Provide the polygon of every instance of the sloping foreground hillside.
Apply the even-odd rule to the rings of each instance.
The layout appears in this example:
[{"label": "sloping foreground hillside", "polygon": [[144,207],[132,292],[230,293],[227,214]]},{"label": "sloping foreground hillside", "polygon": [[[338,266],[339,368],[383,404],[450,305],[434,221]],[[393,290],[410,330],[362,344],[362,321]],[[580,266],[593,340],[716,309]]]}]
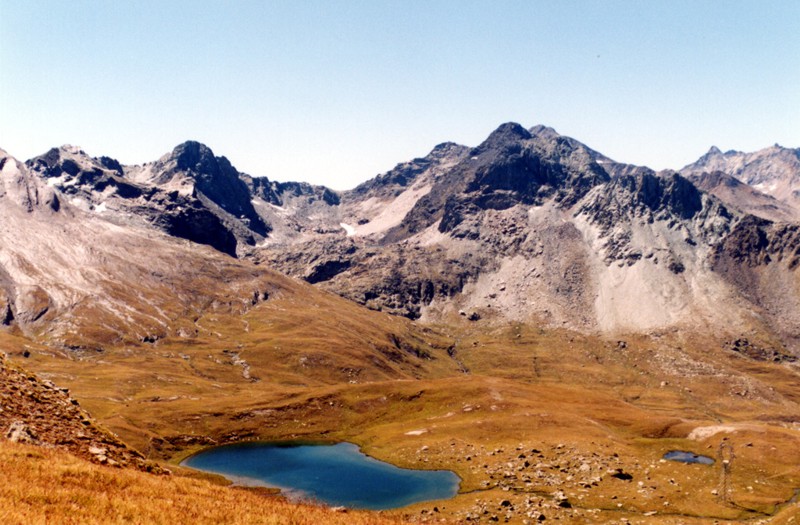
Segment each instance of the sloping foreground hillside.
[{"label": "sloping foreground hillside", "polygon": [[41,380],[36,376],[7,362],[6,356],[0,352],[0,429],[9,441],[59,449],[95,462],[112,466],[130,467],[157,473],[164,473],[158,465],[145,461],[141,454],[125,445],[117,436],[96,424],[85,410],[81,408],[77,400],[70,398],[68,389],[58,387],[48,380]]},{"label": "sloping foreground hillside", "polygon": [[291,504],[268,494],[219,486],[208,481],[169,475],[158,465],[145,461],[139,453],[130,449],[114,435],[99,425],[62,389],[10,364],[0,353],[0,430],[5,438],[0,441],[0,524],[60,523],[145,523],[316,524],[320,523],[375,524],[396,522],[373,513],[339,512],[327,508]]},{"label": "sloping foreground hillside", "polygon": [[175,476],[157,476],[129,469],[118,469],[96,465],[61,451],[0,440],[0,474],[4,481],[0,485],[0,522],[6,524],[56,523],[60,524],[117,523],[178,524],[274,524],[313,525],[325,523],[334,524],[362,525],[398,523],[398,521],[372,513],[360,512],[339,512],[330,508],[291,504],[278,498],[247,490],[223,487],[207,481]]}]

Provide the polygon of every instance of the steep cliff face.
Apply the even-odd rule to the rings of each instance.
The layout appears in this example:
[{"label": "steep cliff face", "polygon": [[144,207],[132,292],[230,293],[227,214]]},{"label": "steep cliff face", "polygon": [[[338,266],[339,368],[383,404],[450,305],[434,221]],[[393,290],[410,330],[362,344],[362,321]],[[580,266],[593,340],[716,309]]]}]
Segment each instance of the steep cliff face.
[{"label": "steep cliff face", "polygon": [[225,157],[216,157],[209,147],[194,141],[188,141],[177,146],[169,156],[152,169],[155,175],[152,181],[160,185],[173,184],[178,181],[194,188],[192,195],[210,207],[217,206],[233,218],[242,222],[249,230],[262,237],[268,233],[269,228],[255,210],[251,201],[251,194],[247,185],[241,178],[240,174]]}]

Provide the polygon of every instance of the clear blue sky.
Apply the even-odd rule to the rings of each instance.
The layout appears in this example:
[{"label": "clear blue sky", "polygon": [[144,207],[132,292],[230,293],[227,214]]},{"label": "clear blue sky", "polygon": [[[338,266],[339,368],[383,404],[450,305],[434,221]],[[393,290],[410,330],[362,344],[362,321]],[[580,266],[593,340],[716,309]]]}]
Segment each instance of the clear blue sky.
[{"label": "clear blue sky", "polygon": [[345,189],[428,151],[443,140],[476,146],[499,124],[513,120],[529,127],[542,122],[618,160],[657,168],[678,168],[694,160],[711,146],[749,151],[772,145],[800,146],[800,3],[796,1],[610,1],[454,1],[176,1],[70,1],[0,0],[0,147],[23,160],[66,142],[82,146],[91,156],[110,155],[127,164],[155,160],[185,139],[201,140],[244,172],[281,181],[304,180]]}]

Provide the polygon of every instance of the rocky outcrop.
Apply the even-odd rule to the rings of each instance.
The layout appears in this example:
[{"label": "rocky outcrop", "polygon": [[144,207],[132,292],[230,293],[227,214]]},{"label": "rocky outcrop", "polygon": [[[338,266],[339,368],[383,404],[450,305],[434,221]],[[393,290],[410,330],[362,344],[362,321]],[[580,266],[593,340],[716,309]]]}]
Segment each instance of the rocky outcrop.
[{"label": "rocky outcrop", "polygon": [[673,172],[660,174],[651,171],[633,175],[618,176],[591,199],[579,208],[578,213],[588,215],[591,222],[605,229],[609,229],[621,220],[633,217],[639,217],[649,222],[656,220],[682,219],[686,220],[694,218],[703,208],[703,199],[699,190],[687,180]]},{"label": "rocky outcrop", "polygon": [[[237,253],[238,240],[234,231],[243,229],[229,227],[222,218],[197,199],[181,195],[177,192],[155,192],[144,205],[134,207],[133,211],[149,218],[151,223],[170,235],[213,247],[219,251],[235,257]],[[247,235],[246,231],[239,233],[251,244],[255,242],[253,235]]]},{"label": "rocky outcrop", "polygon": [[[253,245],[269,231],[269,227],[256,212],[251,202],[251,191],[242,175],[223,157],[215,157],[209,148],[196,142],[187,142],[175,148],[172,153],[161,160],[146,167],[126,168],[117,161],[108,157],[92,158],[79,148],[68,146],[52,149],[43,155],[30,160],[25,164],[33,173],[45,179],[49,185],[70,199],[71,204],[86,211],[93,211],[119,223],[146,222],[171,235],[211,246],[224,253],[235,257],[243,245]],[[147,176],[135,176],[142,170],[147,171]]]},{"label": "rocky outcrop", "polygon": [[47,313],[51,306],[51,298],[44,289],[37,285],[20,285],[16,287],[16,295],[14,307],[14,319],[23,324],[28,324],[36,322]]},{"label": "rocky outcrop", "polygon": [[9,298],[5,290],[0,289],[0,326],[8,326],[12,324],[15,318],[14,315]]},{"label": "rocky outcrop", "polygon": [[720,269],[732,263],[752,267],[774,263],[785,263],[790,271],[800,266],[800,224],[778,224],[751,216],[746,216],[716,248],[714,254],[714,260]]},{"label": "rocky outcrop", "polygon": [[259,253],[258,260],[280,271],[300,278],[334,292],[369,308],[414,319],[419,318],[423,309],[435,301],[448,301],[463,290],[464,285],[479,274],[481,269],[488,270],[489,261],[476,254],[457,259],[447,257],[445,252],[439,247],[429,248],[408,245],[370,246],[352,239],[311,241],[277,250],[265,250]]},{"label": "rocky outcrop", "polygon": [[113,434],[98,425],[76,400],[70,397],[68,391],[21,369],[10,363],[4,354],[0,354],[0,435],[11,441],[65,450],[96,463],[118,467],[127,467],[159,473],[165,472],[161,467],[148,461],[138,452],[128,447]]},{"label": "rocky outcrop", "polygon": [[798,361],[798,357],[786,353],[785,349],[780,349],[765,347],[752,342],[745,338],[738,339],[724,342],[723,348],[730,351],[752,360],[764,362],[789,363],[794,363]]},{"label": "rocky outcrop", "polygon": [[[239,242],[255,243],[255,234],[202,194],[185,193],[131,180],[125,176],[123,167],[115,160],[108,157],[92,158],[78,148],[71,146],[52,149],[43,155],[27,161],[26,165],[31,172],[44,178],[48,184],[70,199],[71,204],[86,211],[93,211],[121,224],[140,223],[150,224],[173,236],[208,245],[231,256],[236,256]],[[192,158],[183,151],[181,165],[190,165]],[[209,160],[196,159],[195,166],[208,167]],[[219,161],[214,165],[217,172],[221,173]]]},{"label": "rocky outcrop", "polygon": [[51,212],[58,212],[61,208],[61,199],[56,192],[37,177],[30,174],[24,165],[0,149],[0,198],[5,199],[3,204],[17,206],[29,213],[36,211]]},{"label": "rocky outcrop", "polygon": [[14,308],[15,283],[13,279],[8,273],[2,265],[0,265],[0,326],[9,326],[15,321]]},{"label": "rocky outcrop", "polygon": [[[650,170],[644,170],[632,175],[619,175],[603,186],[599,187],[577,207],[576,216],[584,218],[598,229],[602,238],[606,239],[604,245],[606,263],[625,259],[630,263],[643,258],[642,248],[631,243],[638,224],[650,229],[653,223],[662,223],[666,229],[677,232],[682,242],[692,246],[712,246],[725,237],[739,218],[718,201],[702,193],[689,181],[675,172],[656,173]],[[675,260],[674,250],[668,248],[673,254],[669,259],[668,264],[674,273],[681,273],[685,268],[680,261]]]},{"label": "rocky outcrop", "polygon": [[729,235],[715,247],[710,260],[712,269],[738,291],[741,297],[749,301],[753,308],[779,336],[785,345],[797,351],[800,347],[800,225],[775,223],[748,216],[739,222]]},{"label": "rocky outcrop", "polygon": [[28,168],[44,177],[51,186],[58,188],[64,195],[84,197],[92,204],[100,205],[101,201],[93,197],[93,192],[106,195],[113,194],[125,199],[134,199],[147,194],[147,189],[125,179],[119,162],[108,157],[102,157],[98,159],[91,159],[81,150],[72,146],[65,146],[61,148],[53,148],[43,155],[33,158],[26,162]]},{"label": "rocky outcrop", "polygon": [[300,182],[279,182],[271,181],[265,177],[252,177],[241,173],[240,178],[246,184],[251,196],[262,198],[265,202],[278,206],[283,206],[293,198],[304,198],[309,203],[320,201],[330,206],[337,206],[340,202],[340,196],[334,191],[326,187]]}]

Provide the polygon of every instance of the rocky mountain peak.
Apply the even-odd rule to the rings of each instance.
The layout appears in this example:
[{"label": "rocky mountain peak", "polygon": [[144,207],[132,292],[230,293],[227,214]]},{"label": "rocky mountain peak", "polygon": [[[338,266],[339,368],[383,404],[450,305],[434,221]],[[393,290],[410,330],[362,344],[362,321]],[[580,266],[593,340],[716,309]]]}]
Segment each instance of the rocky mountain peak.
[{"label": "rocky mountain peak", "polygon": [[[58,212],[63,206],[57,193],[40,179],[30,174],[24,165],[0,149],[0,198],[12,203],[29,213],[44,210],[50,212]],[[11,213],[10,209],[4,210]]]},{"label": "rocky mountain peak", "polygon": [[421,175],[433,171],[438,171],[445,165],[454,164],[465,157],[471,148],[451,142],[447,142],[436,145],[428,155],[398,164],[393,169],[370,180],[345,193],[346,200],[353,200],[370,196],[381,198],[389,196],[395,196],[416,182]]},{"label": "rocky mountain peak", "polygon": [[70,176],[76,176],[82,169],[81,164],[86,164],[91,163],[91,160],[81,149],[74,146],[65,145],[58,148],[52,148],[45,153],[28,161],[26,165],[36,168],[46,177],[57,177],[66,174]]},{"label": "rocky mountain peak", "polygon": [[[749,153],[737,151],[728,151],[724,153],[714,147],[696,161],[681,169],[681,173],[686,176],[696,176],[706,172],[718,171],[735,178],[756,190],[777,199],[782,207],[787,207],[790,215],[800,216],[800,149],[783,148],[777,144],[757,151]],[[738,204],[731,200],[731,204]]]},{"label": "rocky mountain peak", "polygon": [[[644,174],[639,177],[632,177],[631,180],[636,181],[634,194],[638,197],[638,201],[652,210],[666,209],[674,215],[685,219],[689,219],[702,209],[702,197],[700,191],[689,181],[674,171],[667,171],[656,174]],[[624,184],[625,180],[621,178],[620,182]]]},{"label": "rocky mountain peak", "polygon": [[206,145],[196,141],[190,140],[176,146],[171,153],[170,158],[175,161],[178,169],[185,170],[190,170],[197,173],[219,173],[218,159],[214,155],[212,150]]},{"label": "rocky mountain peak", "polygon": [[531,133],[518,123],[510,122],[501,125],[489,135],[485,141],[473,150],[472,156],[477,156],[489,151],[500,150],[517,144],[521,141],[527,140],[532,137]]},{"label": "rocky mountain peak", "polygon": [[470,148],[453,142],[445,142],[439,144],[434,147],[427,157],[439,159],[450,156],[459,155]]},{"label": "rocky mountain peak", "polygon": [[[78,147],[66,145],[59,148],[53,148],[41,155],[27,161],[26,166],[33,173],[47,180],[47,185],[68,196],[73,205],[86,211],[101,205],[113,195],[125,198],[138,198],[144,193],[143,188],[125,178],[123,168],[118,161],[109,157],[94,158]],[[104,205],[101,209],[107,209]]]},{"label": "rocky mountain peak", "polygon": [[[487,210],[504,210],[517,205],[540,205],[551,198],[562,206],[571,206],[596,185],[607,181],[609,176],[593,157],[590,150],[578,142],[540,128],[541,134],[536,136],[517,123],[505,123],[491,133],[484,142],[470,151],[438,177],[428,193],[418,200],[399,226],[388,234],[386,240],[395,241],[421,231],[440,219],[439,232],[474,238],[480,215]],[[464,227],[455,231],[464,222]]]},{"label": "rocky mountain peak", "polygon": [[79,146],[70,144],[63,144],[59,149],[67,153],[75,155],[86,155],[85,151]]},{"label": "rocky mountain peak", "polygon": [[194,181],[194,193],[201,201],[205,199],[231,216],[231,219],[243,221],[248,229],[261,236],[265,236],[270,229],[252,206],[250,190],[240,174],[225,157],[217,157],[209,147],[196,141],[187,141],[176,146],[163,167],[163,174],[158,176],[157,180],[164,181],[179,178],[187,178]]},{"label": "rocky mountain peak", "polygon": [[214,180],[229,180],[238,179],[239,173],[225,156],[215,156],[211,148],[200,142],[190,140],[176,146],[169,155],[166,165],[171,167],[170,172],[178,171],[198,182],[206,182]]},{"label": "rocky mountain peak", "polygon": [[533,136],[546,139],[551,139],[559,137],[561,135],[553,128],[540,124],[530,128],[529,131],[531,134]]}]

